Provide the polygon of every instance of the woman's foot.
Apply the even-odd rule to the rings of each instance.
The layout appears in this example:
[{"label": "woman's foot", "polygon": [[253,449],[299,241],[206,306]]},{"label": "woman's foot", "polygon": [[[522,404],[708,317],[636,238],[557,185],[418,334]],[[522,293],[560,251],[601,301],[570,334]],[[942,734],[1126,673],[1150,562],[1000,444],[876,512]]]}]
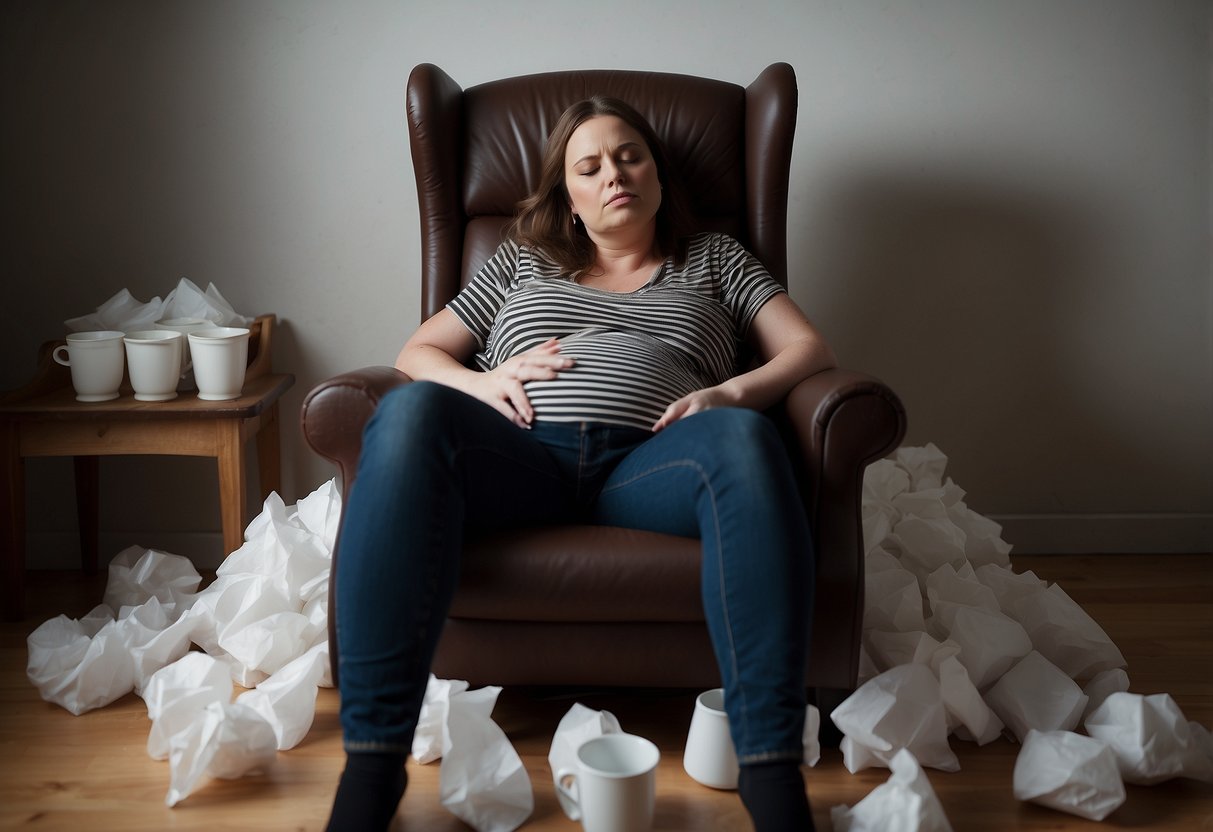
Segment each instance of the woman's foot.
[{"label": "woman's foot", "polygon": [[806,792],[798,761],[779,761],[740,766],[739,791],[742,802],[753,820],[756,832],[805,832],[814,828]]},{"label": "woman's foot", "polygon": [[405,765],[406,755],[391,753],[349,753],[340,781],[327,828],[328,832],[375,832],[388,829],[407,785]]}]

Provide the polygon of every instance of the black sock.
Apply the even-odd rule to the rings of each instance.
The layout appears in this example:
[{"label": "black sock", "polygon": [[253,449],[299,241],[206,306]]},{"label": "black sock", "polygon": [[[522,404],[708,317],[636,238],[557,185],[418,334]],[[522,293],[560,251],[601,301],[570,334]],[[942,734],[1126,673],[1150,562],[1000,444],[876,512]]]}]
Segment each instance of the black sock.
[{"label": "black sock", "polygon": [[405,765],[406,755],[394,753],[349,753],[340,781],[327,828],[328,832],[375,832],[388,829],[407,785]]},{"label": "black sock", "polygon": [[740,766],[739,785],[740,797],[754,823],[756,832],[805,832],[814,828],[806,792],[798,761],[778,761],[776,762],[745,765]]}]

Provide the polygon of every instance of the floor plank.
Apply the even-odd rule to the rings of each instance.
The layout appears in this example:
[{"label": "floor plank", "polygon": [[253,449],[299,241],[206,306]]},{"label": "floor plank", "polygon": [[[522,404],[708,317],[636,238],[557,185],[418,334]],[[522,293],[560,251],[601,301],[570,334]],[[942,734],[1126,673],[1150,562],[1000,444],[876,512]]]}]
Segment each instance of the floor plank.
[{"label": "floor plank", "polygon": [[[342,761],[336,692],[322,689],[312,731],[300,746],[282,754],[267,773],[238,780],[210,782],[173,810],[163,806],[169,779],[168,764],[147,757],[145,745],[149,725],[142,701],[132,694],[106,708],[78,717],[41,700],[25,678],[26,635],[45,619],[61,613],[78,618],[100,600],[105,578],[68,573],[32,573],[28,580],[30,615],[25,621],[0,625],[0,827],[69,830],[150,830],[323,829]],[[1015,567],[1057,582],[1103,626],[1127,657],[1134,691],[1171,693],[1188,718],[1213,726],[1213,556],[1016,557]],[[614,711],[626,730],[652,738],[662,750],[655,829],[733,832],[750,828],[735,793],[714,791],[692,782],[681,769],[681,751],[696,692],[505,690],[493,715],[522,755],[535,789],[535,811],[525,830],[571,830],[578,827],[563,816],[554,797],[546,756],[555,724],[574,702]],[[1127,803],[1100,825],[1013,799],[1010,779],[1018,746],[1001,739],[983,748],[953,740],[962,769],[955,773],[927,772],[955,829],[1074,830],[1112,826],[1172,830],[1213,829],[1213,786],[1180,779],[1149,788],[1129,786]],[[854,803],[889,776],[885,769],[848,774],[837,751],[827,750],[817,768],[804,771],[818,827],[827,830],[830,806]],[[410,767],[410,790],[394,828],[440,832],[468,829],[438,804],[439,764]]]}]

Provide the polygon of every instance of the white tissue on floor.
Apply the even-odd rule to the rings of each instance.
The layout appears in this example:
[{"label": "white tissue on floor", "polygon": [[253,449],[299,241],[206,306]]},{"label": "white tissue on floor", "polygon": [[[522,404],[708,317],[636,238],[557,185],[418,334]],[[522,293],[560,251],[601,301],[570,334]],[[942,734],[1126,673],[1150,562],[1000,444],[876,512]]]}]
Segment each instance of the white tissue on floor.
[{"label": "white tissue on floor", "polygon": [[533,812],[533,794],[529,777],[518,754],[504,733],[490,717],[501,688],[493,686],[470,690],[467,681],[439,679],[430,674],[412,746],[412,755],[419,763],[427,764],[440,758],[440,799],[443,806],[479,832],[510,832],[522,824]]},{"label": "white tissue on floor", "polygon": [[[30,635],[28,675],[43,697],[77,714],[102,706],[134,690],[146,698],[152,725],[147,746],[152,757],[170,759],[170,806],[182,800],[208,776],[233,776],[242,768],[230,759],[245,746],[228,737],[230,724],[238,725],[250,740],[270,737],[273,750],[290,748],[304,737],[313,719],[317,685],[329,683],[326,601],[331,548],[340,511],[340,494],[331,481],[289,510],[274,493],[246,532],[247,542],[219,569],[220,575],[208,588],[196,592],[201,579],[188,559],[138,547],[124,550],[111,561],[104,603],[77,622],[62,616],[44,623]],[[239,709],[231,704],[232,682],[257,689],[241,694]],[[271,757],[254,745],[247,751],[263,763]],[[188,652],[192,641],[207,653]],[[218,675],[226,676],[226,686],[215,681]]]},{"label": "white tissue on floor", "polygon": [[1126,666],[1124,657],[1102,628],[1076,603],[1056,583],[1046,589],[1027,592],[1006,606],[1006,613],[1023,625],[1037,651],[1074,679],[1087,679],[1101,672]]},{"label": "white tissue on floor", "polygon": [[1129,691],[1130,681],[1126,671],[1121,667],[1101,672],[1092,678],[1083,689],[1083,693],[1088,696],[1088,702],[1084,710],[1082,718],[1084,722],[1112,693]]},{"label": "white tissue on floor", "polygon": [[511,832],[527,820],[533,811],[533,794],[529,776],[518,754],[503,731],[490,717],[501,687],[489,686],[452,695],[447,702],[443,731],[443,754],[440,772],[440,801],[448,810],[479,832]]},{"label": "white tissue on floor", "polygon": [[846,768],[853,773],[871,766],[887,765],[898,750],[908,749],[922,765],[945,771],[957,771],[960,764],[947,743],[948,726],[938,681],[928,665],[913,663],[895,667],[866,682],[831,713],[831,718],[844,735],[841,746]]},{"label": "white tissue on floor", "polygon": [[1030,801],[1091,820],[1100,821],[1125,802],[1126,793],[1115,759],[1110,749],[1103,742],[1068,731],[1041,732],[1033,730],[1028,732],[1016,761],[1013,777],[1013,792],[1017,800]]},{"label": "white tissue on floor", "polygon": [[147,748],[149,756],[158,760],[169,759],[170,740],[173,735],[186,729],[199,713],[212,703],[226,703],[231,701],[233,686],[227,667],[205,653],[191,652],[173,665],[153,674],[145,688],[143,696],[152,725],[148,739]]},{"label": "white tissue on floor", "polygon": [[557,726],[550,748],[548,756],[549,767],[554,779],[557,772],[564,770],[574,770],[577,766],[576,752],[580,745],[587,740],[609,733],[621,733],[622,729],[618,719],[609,711],[592,709],[576,702],[564,715]]},{"label": "white tissue on floor", "polygon": [[278,750],[287,750],[296,746],[306,736],[313,722],[318,689],[329,663],[328,643],[320,643],[291,661],[255,688],[238,695],[236,702],[247,706],[261,715],[271,727],[276,738]]},{"label": "white tissue on floor", "polygon": [[1088,699],[1078,686],[1064,673],[1036,651],[1032,651],[1003,676],[986,694],[986,700],[990,707],[1022,743],[1029,730],[1048,731],[1070,731],[1078,725]]},{"label": "white tissue on floor", "polygon": [[246,774],[264,771],[274,760],[278,749],[272,727],[253,709],[237,703],[212,702],[183,730],[170,736],[170,787],[165,804],[172,807],[194,791],[197,786],[207,778],[236,779]]},{"label": "white tissue on floor", "polygon": [[952,832],[952,828],[927,776],[911,753],[903,748],[890,759],[889,764],[892,773],[887,781],[874,789],[858,803],[849,809],[844,805],[832,807],[830,815],[835,832]]},{"label": "white tissue on floor", "polygon": [[1194,730],[1170,695],[1164,693],[1147,696],[1124,692],[1111,693],[1085,721],[1087,733],[1111,747],[1125,782],[1150,786],[1179,776],[1213,783],[1213,764],[1200,734]]}]

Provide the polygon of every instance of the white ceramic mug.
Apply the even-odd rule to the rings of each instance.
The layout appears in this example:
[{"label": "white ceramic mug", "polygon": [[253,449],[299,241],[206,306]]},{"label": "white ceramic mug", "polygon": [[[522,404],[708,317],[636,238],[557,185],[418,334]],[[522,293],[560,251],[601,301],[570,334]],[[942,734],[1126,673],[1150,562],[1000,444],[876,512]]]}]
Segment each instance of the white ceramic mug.
[{"label": "white ceramic mug", "polygon": [[57,363],[70,368],[73,387],[76,392],[76,399],[83,402],[102,402],[117,398],[122,380],[124,364],[123,331],[94,331],[68,334],[66,345],[60,345],[53,350],[53,358]]},{"label": "white ceramic mug", "polygon": [[181,354],[183,347],[183,336],[178,332],[159,330],[146,330],[129,333],[124,337],[129,376],[135,399],[141,401],[165,401],[177,397],[177,386],[181,376]]},{"label": "white ceramic mug", "polygon": [[250,329],[234,327],[212,327],[188,333],[196,385],[199,399],[219,401],[238,398],[241,394],[246,370]]},{"label": "white ceramic mug", "polygon": [[724,707],[724,692],[721,687],[701,693],[697,698],[684,752],[683,766],[688,775],[701,784],[718,789],[736,789],[738,784],[739,766],[729,728],[729,723]]},{"label": "white ceramic mug", "polygon": [[611,733],[589,739],[578,747],[576,768],[557,771],[555,780],[558,799],[566,815],[573,820],[580,820],[585,832],[642,832],[651,828],[655,805],[656,770],[660,757],[657,747],[645,738],[623,733]]},{"label": "white ceramic mug", "polygon": [[182,381],[178,386],[179,391],[193,389],[194,385],[192,377],[188,373],[192,356],[187,335],[191,332],[216,327],[213,322],[204,318],[186,317],[179,317],[159,320],[154,325],[154,329],[180,332],[183,337],[183,345],[181,367],[181,375]]}]

